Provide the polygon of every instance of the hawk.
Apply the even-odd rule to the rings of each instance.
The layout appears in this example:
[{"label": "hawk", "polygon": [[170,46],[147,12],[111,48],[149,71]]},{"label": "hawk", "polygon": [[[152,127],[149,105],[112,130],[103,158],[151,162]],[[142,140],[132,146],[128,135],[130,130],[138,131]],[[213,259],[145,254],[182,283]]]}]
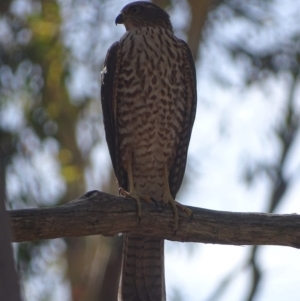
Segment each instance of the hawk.
[{"label": "hawk", "polygon": [[[189,213],[189,210],[175,201],[175,197],[181,185],[185,170],[189,143],[196,110],[196,72],[191,52],[187,44],[175,36],[169,16],[163,9],[149,2],[139,1],[126,5],[117,17],[114,23],[125,25],[126,32],[119,41],[113,44],[107,52],[102,75],[101,97],[106,138],[114,170],[122,193],[135,199],[138,205],[138,214],[140,215],[140,200],[148,201],[152,199],[171,205],[174,212],[174,231],[178,229],[178,207]],[[125,236],[120,295],[123,301],[158,301],[165,300],[164,258],[164,241],[157,238],[129,234]]]}]

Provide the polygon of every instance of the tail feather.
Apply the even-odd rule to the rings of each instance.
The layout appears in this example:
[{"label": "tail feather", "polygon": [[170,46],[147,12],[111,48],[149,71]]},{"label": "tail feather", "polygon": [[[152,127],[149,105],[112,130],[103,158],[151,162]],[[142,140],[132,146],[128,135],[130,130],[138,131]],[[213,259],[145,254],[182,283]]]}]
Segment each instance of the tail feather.
[{"label": "tail feather", "polygon": [[164,301],[166,298],[165,294],[164,265],[164,241],[160,239],[129,234],[125,235],[123,262],[121,291],[122,301]]}]

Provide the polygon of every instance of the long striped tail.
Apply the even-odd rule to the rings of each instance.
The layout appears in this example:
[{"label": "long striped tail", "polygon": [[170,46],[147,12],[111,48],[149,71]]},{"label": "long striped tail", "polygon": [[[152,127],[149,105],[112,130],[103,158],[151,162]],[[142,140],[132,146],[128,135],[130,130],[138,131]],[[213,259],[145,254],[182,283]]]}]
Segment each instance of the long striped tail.
[{"label": "long striped tail", "polygon": [[130,234],[126,234],[124,241],[123,259],[123,263],[121,285],[121,301],[166,301],[165,287],[164,266],[164,241],[160,239],[136,235]]}]

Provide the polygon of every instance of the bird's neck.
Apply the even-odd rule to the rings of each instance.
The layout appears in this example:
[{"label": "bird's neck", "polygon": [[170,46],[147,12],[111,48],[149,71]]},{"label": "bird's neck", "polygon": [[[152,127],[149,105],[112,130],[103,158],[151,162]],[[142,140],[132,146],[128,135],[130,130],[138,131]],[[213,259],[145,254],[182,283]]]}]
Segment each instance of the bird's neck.
[{"label": "bird's neck", "polygon": [[168,27],[154,26],[144,26],[140,27],[133,27],[129,28],[126,32],[126,34],[141,35],[143,35],[153,33],[168,33],[169,35],[173,35],[173,29]]}]

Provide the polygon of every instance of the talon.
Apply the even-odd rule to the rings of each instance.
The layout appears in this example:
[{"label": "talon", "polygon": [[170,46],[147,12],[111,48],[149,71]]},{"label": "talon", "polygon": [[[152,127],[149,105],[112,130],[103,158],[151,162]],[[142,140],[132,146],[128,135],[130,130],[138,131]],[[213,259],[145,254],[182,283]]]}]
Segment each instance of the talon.
[{"label": "talon", "polygon": [[124,189],[125,188],[120,187],[119,190],[119,195],[123,195],[121,196],[131,198],[135,200],[137,205],[137,214],[139,221],[140,224],[141,214],[141,208],[140,197],[136,194],[134,192],[132,193],[129,192]]},{"label": "talon", "polygon": [[[191,218],[192,218],[193,214],[193,212],[188,208],[179,203],[172,198],[170,200],[170,198],[166,201],[171,205],[174,215],[174,228],[173,226],[174,235],[176,235],[178,228],[179,222],[179,218],[178,209],[179,209],[185,213]],[[165,207],[167,203],[164,200],[164,205]]]},{"label": "talon", "polygon": [[173,228],[174,234],[175,235],[178,229],[179,220],[178,209],[176,205],[177,202],[176,202],[171,196],[163,198],[164,205],[165,207],[168,203],[171,206],[174,214],[174,224]]},{"label": "talon", "polygon": [[177,202],[176,201],[176,206],[181,210],[187,214],[189,216],[193,216],[193,214],[192,210],[191,210],[185,206]]},{"label": "talon", "polygon": [[136,201],[137,205],[137,214],[139,221],[138,223],[140,223],[141,219],[141,214],[142,210],[141,205],[141,200],[142,200],[149,203],[155,202],[153,203],[157,204],[155,200],[149,196],[147,195],[138,195],[135,191],[129,192],[124,189],[121,186],[119,189],[119,194],[120,194],[124,197],[128,197],[133,199]]},{"label": "talon", "polygon": [[120,187],[118,193],[119,191],[119,196],[127,197],[129,194],[124,188]]},{"label": "talon", "polygon": [[129,194],[127,196],[134,199],[136,201],[137,207],[137,216],[139,220],[139,224],[140,223],[141,217],[141,206],[140,197],[138,195],[134,194],[127,193]]}]

